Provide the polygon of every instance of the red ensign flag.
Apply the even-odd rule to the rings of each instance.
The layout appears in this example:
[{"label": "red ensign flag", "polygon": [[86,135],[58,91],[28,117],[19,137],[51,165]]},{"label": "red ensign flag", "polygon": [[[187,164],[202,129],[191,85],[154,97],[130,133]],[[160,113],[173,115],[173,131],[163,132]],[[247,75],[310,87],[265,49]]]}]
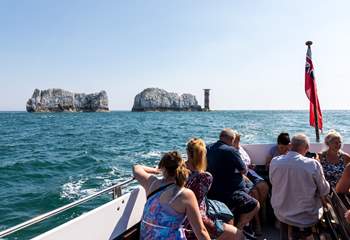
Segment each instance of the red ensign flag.
[{"label": "red ensign flag", "polygon": [[308,47],[306,56],[305,75],[305,92],[310,102],[310,125],[314,127],[315,127],[315,114],[317,114],[318,118],[318,129],[322,129],[323,125],[322,120],[322,113],[321,111],[317,93],[317,88],[314,76],[314,71],[311,54],[311,49],[309,45]]}]

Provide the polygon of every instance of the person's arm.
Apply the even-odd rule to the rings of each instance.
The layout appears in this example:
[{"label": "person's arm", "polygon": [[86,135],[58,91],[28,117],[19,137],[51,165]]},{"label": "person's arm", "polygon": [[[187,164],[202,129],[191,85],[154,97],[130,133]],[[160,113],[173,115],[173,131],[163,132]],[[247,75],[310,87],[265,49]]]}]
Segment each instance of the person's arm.
[{"label": "person's arm", "polygon": [[317,185],[318,192],[320,195],[320,197],[323,197],[329,194],[330,190],[330,186],[328,182],[325,178],[321,164],[316,160],[314,161],[316,165],[315,181],[316,187]]},{"label": "person's arm", "polygon": [[344,161],[345,165],[348,165],[350,162],[350,155],[348,153],[344,152],[342,153],[344,157]]},{"label": "person's arm", "polygon": [[157,179],[152,175],[161,173],[159,172],[161,171],[157,168],[154,168],[141,165],[134,165],[133,168],[133,175],[137,181],[141,184],[141,186],[145,188],[146,192],[148,192],[150,184]]},{"label": "person's arm", "polygon": [[336,192],[339,193],[345,193],[349,192],[350,186],[350,164],[348,164],[344,170],[344,171],[341,177],[336,185]]},{"label": "person's arm", "polygon": [[249,169],[253,169],[253,171],[256,167],[256,164],[254,164],[253,165],[252,160],[246,150],[241,146],[240,149],[242,152],[245,159],[245,162],[249,162],[250,164],[246,167]]},{"label": "person's arm", "polygon": [[321,162],[321,158],[323,158],[323,154],[325,154],[323,152],[319,152],[318,154],[317,152],[318,158],[317,160],[320,162]]},{"label": "person's arm", "polygon": [[319,154],[315,152],[316,155],[314,159],[320,162],[320,155]]},{"label": "person's arm", "polygon": [[205,227],[201,217],[196,197],[192,191],[188,189],[185,190],[183,194],[184,194],[186,199],[185,202],[185,206],[186,215],[191,226],[198,240],[210,240],[210,237]]},{"label": "person's arm", "polygon": [[269,154],[266,158],[266,162],[265,164],[267,171],[269,168],[273,157],[270,155]]},{"label": "person's arm", "polygon": [[346,211],[345,215],[344,215],[346,219],[346,220],[350,225],[350,210]]},{"label": "person's arm", "polygon": [[233,150],[231,151],[230,152],[230,157],[232,160],[235,168],[242,174],[246,174],[247,172],[247,167],[245,163],[243,161],[241,157],[237,151]]},{"label": "person's arm", "polygon": [[269,151],[268,155],[266,157],[266,162],[265,164],[267,169],[269,169],[270,165],[274,155],[275,155],[276,150],[277,152],[277,147],[276,145],[272,147],[271,148]]}]

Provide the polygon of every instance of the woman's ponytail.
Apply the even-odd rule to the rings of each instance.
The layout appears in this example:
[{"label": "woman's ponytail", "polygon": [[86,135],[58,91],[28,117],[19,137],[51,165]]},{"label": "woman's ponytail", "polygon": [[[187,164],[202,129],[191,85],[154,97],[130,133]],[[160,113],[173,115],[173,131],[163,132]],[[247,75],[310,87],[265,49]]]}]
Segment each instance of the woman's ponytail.
[{"label": "woman's ponytail", "polygon": [[176,151],[172,151],[174,152],[169,152],[164,154],[158,166],[160,168],[164,168],[166,172],[165,173],[166,175],[170,177],[174,177],[177,185],[181,187],[183,187],[184,186],[186,181],[189,174],[189,170],[187,169],[184,161],[181,157],[181,155]]},{"label": "woman's ponytail", "polygon": [[183,187],[185,184],[189,174],[189,171],[186,166],[184,161],[182,159],[182,161],[176,170],[176,173],[175,177],[176,183],[178,186]]}]

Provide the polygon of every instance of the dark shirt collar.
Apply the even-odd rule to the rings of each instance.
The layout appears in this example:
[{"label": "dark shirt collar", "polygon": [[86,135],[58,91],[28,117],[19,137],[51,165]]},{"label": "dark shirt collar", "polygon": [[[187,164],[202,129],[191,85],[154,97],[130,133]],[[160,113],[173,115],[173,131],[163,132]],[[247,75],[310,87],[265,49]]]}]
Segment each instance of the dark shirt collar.
[{"label": "dark shirt collar", "polygon": [[223,140],[218,140],[217,143],[225,144],[228,145],[222,141]]},{"label": "dark shirt collar", "polygon": [[218,140],[217,143],[220,144],[229,145],[227,144],[221,140]]}]

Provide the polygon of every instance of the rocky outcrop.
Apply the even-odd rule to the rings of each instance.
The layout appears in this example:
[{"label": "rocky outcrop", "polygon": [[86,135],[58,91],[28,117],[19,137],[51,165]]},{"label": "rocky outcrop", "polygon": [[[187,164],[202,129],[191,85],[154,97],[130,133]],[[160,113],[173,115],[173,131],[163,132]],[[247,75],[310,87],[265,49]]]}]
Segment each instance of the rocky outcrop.
[{"label": "rocky outcrop", "polygon": [[134,103],[132,111],[201,111],[202,109],[198,103],[195,96],[191,94],[183,94],[180,96],[176,93],[168,92],[162,89],[156,88],[147,88],[140,93],[135,96]]},{"label": "rocky outcrop", "polygon": [[26,108],[28,112],[65,112],[63,111],[72,112],[100,112],[109,111],[108,104],[108,99],[107,94],[104,90],[98,93],[87,94],[81,93],[74,93],[60,89],[51,89],[43,90],[35,89],[33,94],[31,98],[27,101]]}]

